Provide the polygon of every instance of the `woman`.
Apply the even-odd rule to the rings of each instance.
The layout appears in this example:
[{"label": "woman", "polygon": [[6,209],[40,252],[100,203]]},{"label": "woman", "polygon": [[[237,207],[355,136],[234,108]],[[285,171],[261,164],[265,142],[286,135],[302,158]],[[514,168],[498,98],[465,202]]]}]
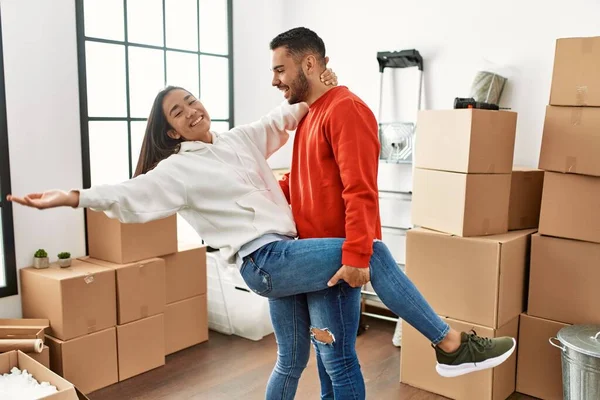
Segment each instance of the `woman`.
[{"label": "woman", "polygon": [[[135,178],[119,184],[95,186],[89,189],[65,191],[52,190],[23,197],[7,196],[9,201],[40,209],[64,206],[100,210],[124,223],[143,223],[180,213],[211,247],[218,248],[227,261],[238,265],[245,280],[252,290],[271,299],[328,289],[328,281],[340,267],[343,238],[295,240],[296,230],[290,208],[266,160],[289,140],[287,130],[293,130],[309,110],[305,102],[294,105],[283,104],[258,121],[218,134],[210,131],[210,117],[203,105],[185,89],[169,86],[157,95],[150,114]],[[394,312],[428,338],[434,346],[438,363],[436,369],[440,375],[450,377],[497,366],[511,355],[515,347],[514,338],[484,339],[472,333],[460,333],[452,329],[438,317],[407,277],[400,271],[386,246],[376,241],[370,267],[372,285],[384,303]],[[282,351],[267,388],[267,399],[293,398],[302,369],[306,366],[310,349],[303,346],[298,363],[289,363]],[[331,377],[336,398],[364,398],[364,387],[348,389],[349,371]],[[294,348],[287,340],[295,340],[296,336],[279,336],[278,319],[271,310],[279,348]],[[349,357],[356,360],[350,372],[362,378],[354,350],[354,342],[350,342]]]}]

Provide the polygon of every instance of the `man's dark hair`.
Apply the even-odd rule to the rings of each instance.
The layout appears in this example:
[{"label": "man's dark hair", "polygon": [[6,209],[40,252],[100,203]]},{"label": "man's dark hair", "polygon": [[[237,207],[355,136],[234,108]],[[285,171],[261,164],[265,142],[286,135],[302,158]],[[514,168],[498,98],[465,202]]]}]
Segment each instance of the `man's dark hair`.
[{"label": "man's dark hair", "polygon": [[313,53],[316,57],[318,62],[325,66],[325,46],[323,40],[314,32],[309,29],[302,27],[292,29],[280,34],[271,41],[269,49],[274,50],[281,47],[286,47],[288,51],[297,61],[303,57],[308,53]]}]

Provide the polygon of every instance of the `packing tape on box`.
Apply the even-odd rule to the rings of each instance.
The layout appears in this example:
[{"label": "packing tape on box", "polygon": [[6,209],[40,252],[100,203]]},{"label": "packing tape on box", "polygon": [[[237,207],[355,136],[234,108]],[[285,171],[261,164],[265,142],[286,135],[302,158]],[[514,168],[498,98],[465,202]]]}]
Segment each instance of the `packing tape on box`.
[{"label": "packing tape on box", "polygon": [[565,172],[572,173],[576,173],[577,171],[577,158],[572,156],[567,156],[565,160]]},{"label": "packing tape on box", "polygon": [[574,107],[571,112],[571,125],[576,126],[581,125],[583,110],[581,107]]},{"label": "packing tape on box", "polygon": [[29,353],[33,352],[37,353],[41,353],[43,349],[43,341],[40,339],[0,339],[0,353],[2,353],[15,350],[19,350],[23,352]]},{"label": "packing tape on box", "polygon": [[495,171],[495,163],[494,165],[493,163],[488,165],[487,172],[485,173],[489,173],[493,174]]},{"label": "packing tape on box", "polygon": [[580,86],[578,86],[574,89],[576,89],[576,102],[577,106],[585,106],[587,102],[588,87],[584,85]]}]

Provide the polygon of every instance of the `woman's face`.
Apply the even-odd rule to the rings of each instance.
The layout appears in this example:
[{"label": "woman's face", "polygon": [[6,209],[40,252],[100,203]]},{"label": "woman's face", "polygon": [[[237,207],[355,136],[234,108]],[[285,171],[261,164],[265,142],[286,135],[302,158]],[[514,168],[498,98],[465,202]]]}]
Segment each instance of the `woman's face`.
[{"label": "woman's face", "polygon": [[212,135],[209,133],[211,121],[208,113],[200,101],[185,90],[176,89],[169,92],[165,97],[163,101],[163,112],[168,122],[173,129],[168,132],[170,137],[176,139],[184,138],[187,141],[200,141],[208,143],[212,142]]}]

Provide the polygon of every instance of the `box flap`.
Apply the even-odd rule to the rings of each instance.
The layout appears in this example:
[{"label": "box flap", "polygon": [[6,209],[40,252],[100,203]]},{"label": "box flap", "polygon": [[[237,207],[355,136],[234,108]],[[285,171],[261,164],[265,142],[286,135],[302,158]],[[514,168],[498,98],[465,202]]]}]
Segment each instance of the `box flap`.
[{"label": "box flap", "polygon": [[420,228],[415,228],[411,230],[419,233],[437,235],[450,236],[455,237],[459,237],[463,240],[481,241],[485,242],[504,243],[512,241],[532,234],[538,231],[536,229],[530,229],[514,231],[511,231],[507,233],[492,235],[476,237],[463,237],[443,232],[435,231],[430,229]]},{"label": "box flap", "polygon": [[26,327],[31,327],[35,328],[44,329],[50,326],[49,319],[0,319],[0,328],[7,327],[17,328]]},{"label": "box flap", "polygon": [[90,263],[82,261],[78,259],[74,259],[71,266],[63,269],[56,264],[51,265],[49,268],[43,269],[38,269],[31,267],[23,268],[22,271],[34,274],[59,281],[78,278],[91,274],[107,273],[106,268]]}]

